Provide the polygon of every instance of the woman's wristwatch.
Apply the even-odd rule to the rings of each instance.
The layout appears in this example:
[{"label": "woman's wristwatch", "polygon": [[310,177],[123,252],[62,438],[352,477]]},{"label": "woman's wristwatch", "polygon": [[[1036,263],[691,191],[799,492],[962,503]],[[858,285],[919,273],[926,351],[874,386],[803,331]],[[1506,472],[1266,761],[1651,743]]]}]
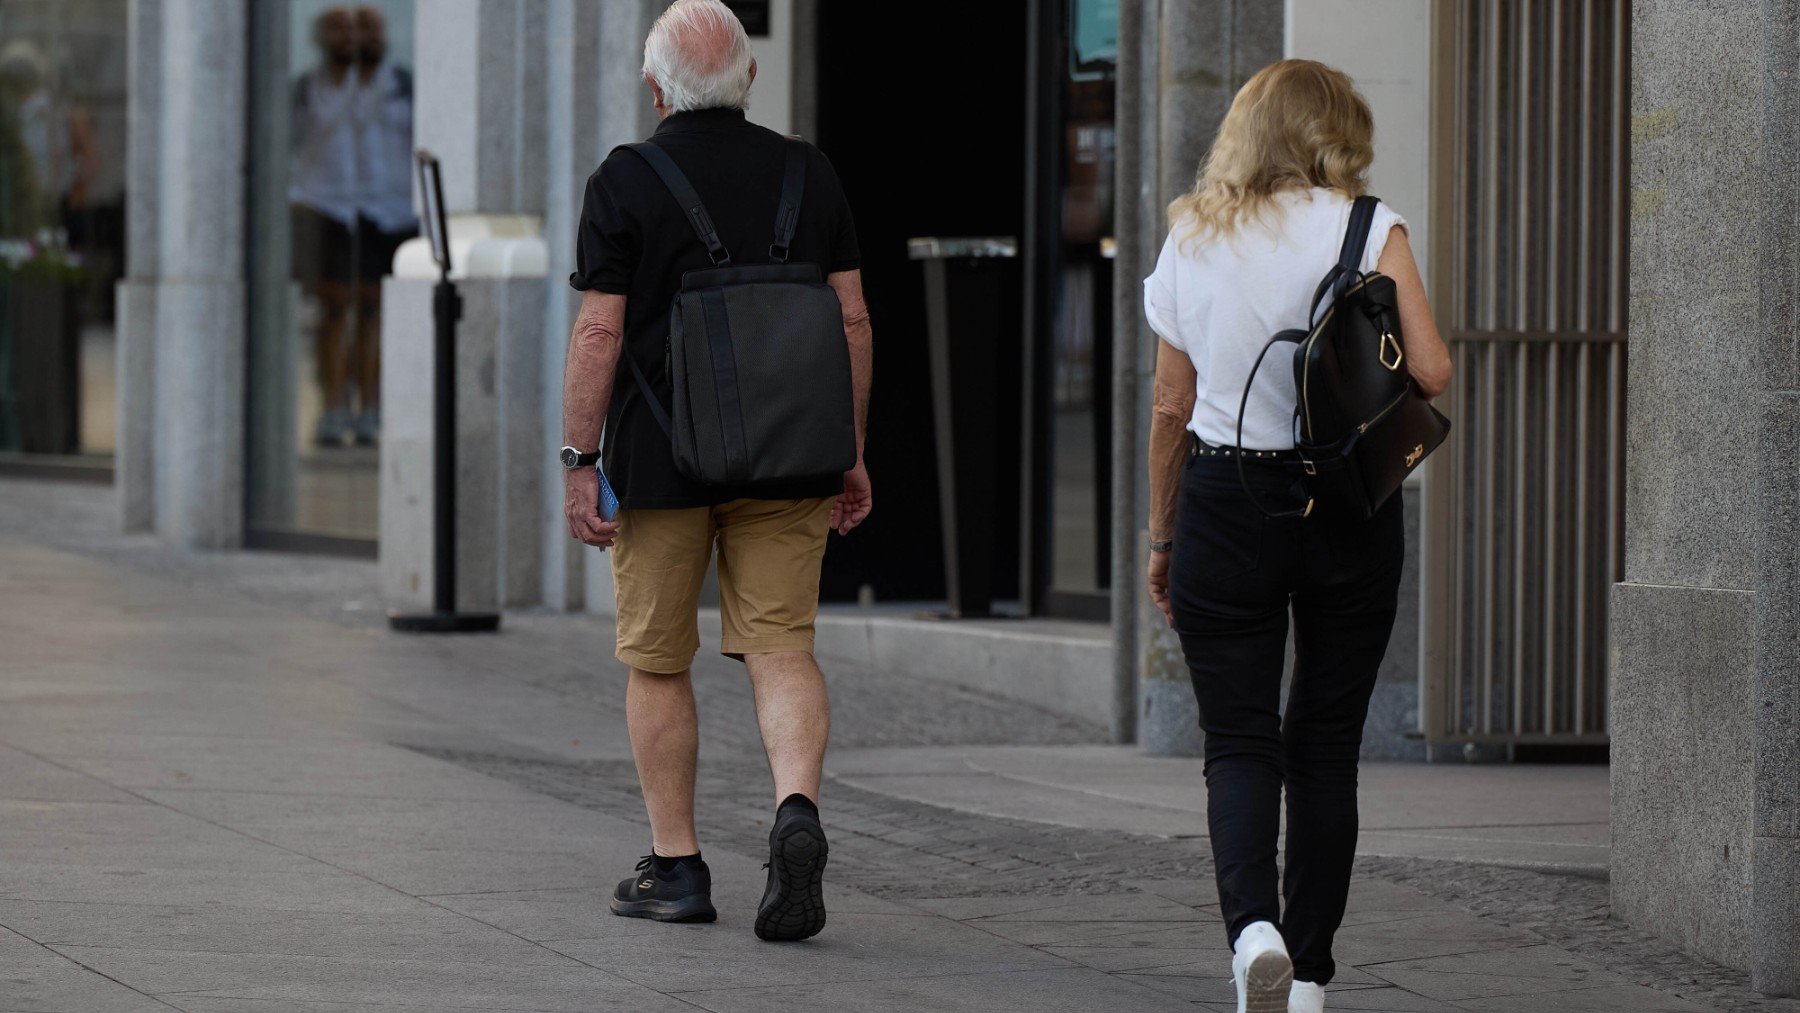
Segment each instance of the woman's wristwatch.
[{"label": "woman's wristwatch", "polygon": [[1150,539],[1150,549],[1152,553],[1166,553],[1171,551],[1174,543],[1173,539],[1164,539],[1162,540]]}]

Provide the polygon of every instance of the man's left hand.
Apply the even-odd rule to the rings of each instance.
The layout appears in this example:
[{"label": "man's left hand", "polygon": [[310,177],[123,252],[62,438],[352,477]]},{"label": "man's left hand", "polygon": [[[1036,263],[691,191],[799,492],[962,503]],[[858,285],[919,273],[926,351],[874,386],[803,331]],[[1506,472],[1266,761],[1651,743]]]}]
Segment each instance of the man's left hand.
[{"label": "man's left hand", "polygon": [[841,535],[846,535],[866,518],[872,510],[872,489],[865,463],[859,458],[855,467],[844,474],[844,489],[833,506],[829,525]]}]

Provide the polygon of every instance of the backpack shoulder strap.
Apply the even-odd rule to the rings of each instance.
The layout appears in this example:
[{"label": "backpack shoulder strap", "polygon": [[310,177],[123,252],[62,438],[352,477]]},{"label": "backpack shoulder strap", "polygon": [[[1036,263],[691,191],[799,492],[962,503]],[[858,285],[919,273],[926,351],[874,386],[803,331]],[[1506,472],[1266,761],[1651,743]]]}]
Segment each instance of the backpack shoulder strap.
[{"label": "backpack shoulder strap", "polygon": [[1379,203],[1379,198],[1372,195],[1365,195],[1355,198],[1351,210],[1345,237],[1340,253],[1338,265],[1346,271],[1357,271],[1366,247],[1375,211]]},{"label": "backpack shoulder strap", "polygon": [[806,174],[806,154],[804,142],[790,138],[785,143],[786,157],[781,196],[776,220],[774,241],[769,252],[774,263],[786,263],[796,230],[804,191]]},{"label": "backpack shoulder strap", "polygon": [[1356,197],[1352,205],[1345,236],[1338,261],[1320,282],[1312,299],[1309,321],[1316,318],[1320,307],[1328,294],[1335,298],[1340,283],[1352,276],[1361,274],[1360,265],[1371,228],[1375,211],[1381,201],[1371,194]]},{"label": "backpack shoulder strap", "polygon": [[668,154],[652,142],[645,141],[621,146],[639,156],[652,168],[683,209],[686,218],[700,242],[705,246],[714,265],[720,267],[729,266],[731,262],[730,254],[720,239],[715,226],[693,186]]}]

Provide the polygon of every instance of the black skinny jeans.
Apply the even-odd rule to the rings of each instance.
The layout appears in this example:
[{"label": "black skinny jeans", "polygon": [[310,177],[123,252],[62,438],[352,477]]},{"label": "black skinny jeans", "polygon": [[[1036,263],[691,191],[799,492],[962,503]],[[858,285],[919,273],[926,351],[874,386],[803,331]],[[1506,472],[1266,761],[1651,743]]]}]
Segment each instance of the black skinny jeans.
[{"label": "black skinny jeans", "polygon": [[[1263,919],[1280,926],[1298,979],[1325,984],[1335,973],[1330,944],[1344,914],[1357,834],[1357,764],[1364,720],[1395,617],[1404,546],[1402,500],[1398,493],[1371,519],[1333,517],[1321,506],[1308,518],[1265,519],[1244,494],[1234,459],[1189,455],[1182,483],[1170,589],[1175,621],[1199,704],[1208,792],[1208,818],[1222,912],[1231,942],[1246,925]],[[1245,461],[1250,483],[1271,511],[1303,504],[1295,465]],[[1290,602],[1294,616],[1296,655],[1285,715],[1280,698]],[[1288,817],[1284,880],[1278,891],[1277,846],[1284,785]]]}]

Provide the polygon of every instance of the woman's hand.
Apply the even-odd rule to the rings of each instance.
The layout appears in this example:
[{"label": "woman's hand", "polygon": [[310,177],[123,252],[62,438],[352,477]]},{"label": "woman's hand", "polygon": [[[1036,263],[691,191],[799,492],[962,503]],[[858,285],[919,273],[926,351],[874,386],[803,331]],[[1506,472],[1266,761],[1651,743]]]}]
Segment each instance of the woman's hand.
[{"label": "woman's hand", "polygon": [[1168,577],[1172,552],[1157,552],[1150,552],[1147,580],[1149,592],[1155,606],[1162,612],[1169,627],[1173,629],[1174,623],[1168,588]]},{"label": "woman's hand", "polygon": [[620,526],[617,520],[607,522],[600,517],[598,506],[598,471],[591,468],[578,468],[565,472],[565,514],[572,538],[604,550],[613,544]]}]

